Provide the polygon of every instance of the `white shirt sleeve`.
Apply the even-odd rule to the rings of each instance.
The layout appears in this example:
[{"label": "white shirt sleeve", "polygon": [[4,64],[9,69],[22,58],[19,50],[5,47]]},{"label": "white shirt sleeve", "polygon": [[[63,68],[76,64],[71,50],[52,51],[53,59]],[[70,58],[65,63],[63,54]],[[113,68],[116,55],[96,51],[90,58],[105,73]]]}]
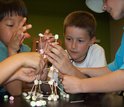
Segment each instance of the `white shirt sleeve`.
[{"label": "white shirt sleeve", "polygon": [[87,58],[87,67],[103,67],[107,65],[105,54],[105,52],[103,48],[97,44],[93,44],[89,49],[89,50]]}]

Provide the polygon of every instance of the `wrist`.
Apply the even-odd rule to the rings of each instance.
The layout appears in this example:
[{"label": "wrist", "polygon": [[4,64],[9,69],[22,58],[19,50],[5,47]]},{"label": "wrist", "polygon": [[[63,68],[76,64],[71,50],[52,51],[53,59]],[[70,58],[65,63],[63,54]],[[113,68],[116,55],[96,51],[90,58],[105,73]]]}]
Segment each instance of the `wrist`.
[{"label": "wrist", "polygon": [[8,48],[8,55],[10,56],[18,53],[17,52],[17,51],[10,48]]},{"label": "wrist", "polygon": [[78,86],[79,90],[79,93],[83,93],[81,92],[86,93],[86,89],[84,88],[86,88],[84,84],[84,79],[80,79],[79,82]]},{"label": "wrist", "polygon": [[16,74],[13,75],[4,83],[7,84],[12,81],[17,79],[18,78]]}]

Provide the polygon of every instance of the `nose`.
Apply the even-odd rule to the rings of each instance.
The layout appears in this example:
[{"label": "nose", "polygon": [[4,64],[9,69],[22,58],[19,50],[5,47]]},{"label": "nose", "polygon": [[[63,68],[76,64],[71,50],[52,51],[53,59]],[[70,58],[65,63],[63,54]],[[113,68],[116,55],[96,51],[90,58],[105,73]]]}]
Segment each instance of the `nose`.
[{"label": "nose", "polygon": [[73,41],[72,44],[72,48],[75,49],[76,47],[76,41]]}]

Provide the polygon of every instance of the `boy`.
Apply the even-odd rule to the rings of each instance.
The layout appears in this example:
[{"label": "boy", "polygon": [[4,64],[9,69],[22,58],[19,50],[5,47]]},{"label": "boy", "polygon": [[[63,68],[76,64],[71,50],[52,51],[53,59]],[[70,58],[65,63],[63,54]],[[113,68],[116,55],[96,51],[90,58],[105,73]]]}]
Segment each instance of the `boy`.
[{"label": "boy", "polygon": [[[95,19],[93,15],[87,12],[83,11],[76,11],[71,13],[65,18],[64,23],[64,27],[65,45],[66,49],[70,56],[73,64],[74,65],[78,67],[101,67],[106,65],[106,60],[103,48],[97,44],[95,44],[96,39],[95,36],[96,27],[96,23]],[[101,61],[98,60],[101,59]]]},{"label": "boy", "polygon": [[[106,75],[101,76],[93,78],[87,79],[80,79],[73,76],[66,76],[68,75],[63,76],[63,82],[62,82],[66,91],[70,93],[83,93],[100,92],[110,92],[124,90],[124,54],[123,55],[124,49],[124,36],[123,34],[121,44],[117,52],[114,60],[112,63],[105,67],[99,68],[88,68],[82,69],[82,72],[85,74],[94,76],[99,72],[104,72],[103,74],[107,73],[106,74]],[[86,0],[86,3],[89,8],[96,12],[102,13],[100,12],[106,11],[111,15],[113,19],[118,20],[124,18],[124,0]],[[79,72],[80,74],[81,76],[81,72]]]},{"label": "boy", "polygon": [[[61,73],[72,75],[77,75],[75,71],[75,73],[72,72],[72,68],[74,68],[72,65],[73,64],[74,66],[82,68],[83,67],[104,67],[106,64],[106,60],[104,50],[102,47],[95,43],[96,40],[95,35],[96,27],[96,23],[95,19],[93,15],[85,11],[76,11],[71,13],[65,18],[64,23],[64,40],[67,53],[58,45],[51,46],[51,48],[50,48],[52,53],[47,53],[48,57],[48,58],[53,64]],[[67,54],[68,53],[70,57],[70,61]],[[71,59],[72,64],[70,62]],[[78,75],[79,77],[81,76],[79,75]],[[102,60],[99,60],[100,59]]]},{"label": "boy", "polygon": [[[26,52],[30,51],[30,49],[27,45],[23,44],[23,40],[27,37],[26,32],[26,30],[31,28],[31,27],[30,23],[29,25],[26,24],[27,10],[23,1],[21,0],[0,0],[0,61],[2,61],[8,57],[19,52]],[[13,95],[17,95],[21,94],[21,89],[22,85],[21,81],[15,80],[17,81],[12,81],[12,82],[7,84],[6,87],[7,90]],[[0,92],[1,93],[3,94],[6,91],[3,89],[1,89]],[[16,85],[16,90],[14,90],[15,88]],[[24,69],[27,70],[29,69]]]}]

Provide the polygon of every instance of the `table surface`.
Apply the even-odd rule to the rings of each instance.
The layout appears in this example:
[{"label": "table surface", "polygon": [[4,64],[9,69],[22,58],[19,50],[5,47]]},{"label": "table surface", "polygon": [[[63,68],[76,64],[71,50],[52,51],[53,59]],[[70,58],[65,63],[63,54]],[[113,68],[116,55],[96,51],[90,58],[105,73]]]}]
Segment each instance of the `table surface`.
[{"label": "table surface", "polygon": [[[91,94],[93,95],[87,94],[79,94],[81,95],[77,94],[79,95],[71,95],[70,99],[66,100],[68,99],[61,99],[55,102],[51,101],[47,101],[47,106],[45,107],[124,107],[124,101],[122,96],[120,96],[112,94],[96,94],[98,95],[94,94],[96,95]],[[0,100],[0,107],[31,107],[30,105],[23,97],[19,96],[17,98],[16,96],[14,102],[10,102],[9,100],[7,101]],[[84,100],[84,102],[76,103],[71,103],[71,101],[75,101],[76,100]]]}]

